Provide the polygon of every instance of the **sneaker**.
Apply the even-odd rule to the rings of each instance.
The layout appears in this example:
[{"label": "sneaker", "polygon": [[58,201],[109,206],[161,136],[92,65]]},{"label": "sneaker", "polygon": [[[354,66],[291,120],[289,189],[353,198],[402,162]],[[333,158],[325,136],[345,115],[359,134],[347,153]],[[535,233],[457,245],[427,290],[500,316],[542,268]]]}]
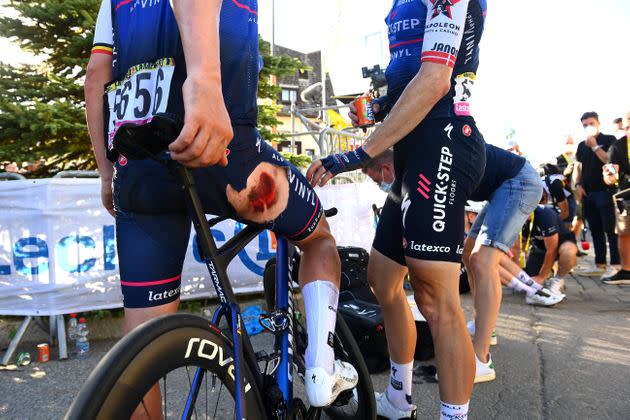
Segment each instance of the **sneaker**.
[{"label": "sneaker", "polygon": [[[488,362],[486,363],[481,362],[475,354],[476,366],[476,372],[474,380],[474,383],[479,383],[492,381],[496,379],[496,374],[493,363],[491,359],[491,355],[489,353],[488,358]],[[438,381],[438,373],[435,373],[435,380]]]},{"label": "sneaker", "polygon": [[305,376],[305,389],[310,405],[314,407],[325,407],[331,405],[337,398],[341,392],[354,388],[358,381],[358,375],[354,367],[350,364],[339,360],[335,360],[334,365],[334,372],[331,376],[322,367],[317,367],[306,369]]},{"label": "sneaker", "polygon": [[[467,322],[467,328],[468,330],[470,335],[474,337],[476,329],[474,320],[472,320]],[[497,345],[498,339],[497,332],[496,334],[496,329],[493,329],[491,334],[490,343],[491,346]]]},{"label": "sneaker", "polygon": [[600,267],[594,266],[592,266],[577,272],[578,275],[590,277],[591,276],[601,276],[605,271],[605,269]]},{"label": "sneaker", "polygon": [[417,410],[416,406],[412,404],[410,410],[401,410],[396,407],[391,403],[387,397],[386,392],[381,393],[375,393],[376,406],[377,410],[377,416],[393,420],[413,419],[417,419]]},{"label": "sneaker", "polygon": [[565,280],[561,278],[553,277],[551,277],[551,278],[547,280],[548,285],[547,288],[550,292],[556,295],[563,295],[563,291],[565,287]]},{"label": "sneaker", "polygon": [[496,379],[496,374],[490,353],[488,356],[488,362],[486,363],[481,362],[477,356],[475,356],[476,362],[476,372],[475,376],[474,383],[479,383],[492,381]]},{"label": "sneaker", "polygon": [[565,298],[565,294],[554,294],[549,290],[544,288],[536,292],[533,296],[526,296],[526,303],[531,305],[546,306],[552,306],[560,302]]},{"label": "sneaker", "polygon": [[630,285],[630,271],[624,270],[622,269],[613,275],[602,278],[603,283],[612,285],[616,285],[625,284]]},{"label": "sneaker", "polygon": [[615,275],[620,269],[613,266],[608,266],[605,272],[599,279],[603,281],[605,278],[609,278]]}]

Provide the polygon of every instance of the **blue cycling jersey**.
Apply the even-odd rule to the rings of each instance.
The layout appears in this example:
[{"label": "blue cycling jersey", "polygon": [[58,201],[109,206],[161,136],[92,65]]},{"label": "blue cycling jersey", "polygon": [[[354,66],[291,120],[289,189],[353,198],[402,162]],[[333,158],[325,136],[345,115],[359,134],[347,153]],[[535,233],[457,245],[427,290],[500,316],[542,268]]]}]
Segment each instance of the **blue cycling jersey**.
[{"label": "blue cycling jersey", "polygon": [[394,104],[407,85],[419,71],[421,63],[429,62],[447,65],[453,68],[450,92],[435,105],[426,118],[437,118],[459,116],[470,116],[469,99],[479,63],[479,43],[483,30],[486,11],[486,0],[394,0],[393,6],[385,20],[388,27],[390,61],[386,71],[388,86],[387,95],[390,107]]},{"label": "blue cycling jersey", "polygon": [[[170,2],[165,0],[103,0],[95,33],[93,53],[114,54],[113,73],[114,81],[106,87],[107,104],[105,117],[107,134],[111,142],[118,126],[127,122],[143,123],[159,112],[168,112],[184,116],[182,86],[186,78],[186,66],[182,44],[176,20]],[[220,54],[223,97],[233,125],[256,125],[257,113],[256,97],[259,71],[262,66],[258,48],[257,0],[224,0],[220,15]]]}]

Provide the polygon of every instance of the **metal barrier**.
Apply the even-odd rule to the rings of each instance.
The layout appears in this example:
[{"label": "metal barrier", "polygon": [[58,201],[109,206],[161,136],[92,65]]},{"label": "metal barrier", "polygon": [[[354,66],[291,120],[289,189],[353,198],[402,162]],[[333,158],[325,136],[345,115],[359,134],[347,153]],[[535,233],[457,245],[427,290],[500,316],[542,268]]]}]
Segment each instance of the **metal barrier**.
[{"label": "metal barrier", "polygon": [[98,171],[92,170],[69,170],[63,171],[56,173],[53,178],[99,178],[99,174]]},{"label": "metal barrier", "polygon": [[1,172],[0,175],[0,181],[18,180],[22,180],[27,179],[22,175],[17,173],[9,172]]}]

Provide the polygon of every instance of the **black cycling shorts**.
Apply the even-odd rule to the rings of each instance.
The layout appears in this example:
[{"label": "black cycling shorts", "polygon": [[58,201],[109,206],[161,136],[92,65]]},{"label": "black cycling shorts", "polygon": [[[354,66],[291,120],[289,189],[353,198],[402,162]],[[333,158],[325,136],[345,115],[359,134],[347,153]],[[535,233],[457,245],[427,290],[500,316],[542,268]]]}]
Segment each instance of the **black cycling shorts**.
[{"label": "black cycling shorts", "polygon": [[463,249],[465,203],[482,178],[485,167],[485,146],[484,141],[472,118],[443,118],[424,121],[394,147],[394,159],[396,180],[382,210],[373,245],[376,250],[400,264],[405,265],[405,257],[424,260],[460,262]]},{"label": "black cycling shorts", "polygon": [[[185,198],[176,178],[162,165],[152,160],[128,161],[121,157],[116,163],[113,185],[116,225],[117,245],[124,305],[128,308],[139,308],[162,305],[176,300],[179,296],[182,269],[189,240],[191,221],[186,209]],[[234,140],[229,144],[228,167],[215,166],[197,169],[193,172],[202,204],[206,213],[216,215],[226,215],[232,218],[247,222],[238,216],[226,197],[226,189],[229,184],[238,192],[245,188],[247,178],[262,161],[286,168],[289,182],[289,195],[287,207],[272,223],[272,231],[293,241],[305,239],[315,230],[323,213],[322,206],[317,196],[302,174],[261,138],[256,128],[247,126],[235,126],[234,131]]]}]

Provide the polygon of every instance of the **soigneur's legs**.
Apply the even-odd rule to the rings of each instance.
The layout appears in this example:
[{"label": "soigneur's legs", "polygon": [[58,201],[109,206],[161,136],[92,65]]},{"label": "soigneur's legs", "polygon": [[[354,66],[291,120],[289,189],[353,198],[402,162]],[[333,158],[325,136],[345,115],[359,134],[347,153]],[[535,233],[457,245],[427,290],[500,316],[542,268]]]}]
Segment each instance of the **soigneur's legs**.
[{"label": "soigneur's legs", "polygon": [[459,297],[458,287],[459,264],[451,262],[429,261],[416,259],[407,257],[407,262],[417,304],[429,324],[435,348],[436,360],[439,378],[440,399],[451,404],[463,405],[468,403],[472,391],[475,372],[475,364],[472,344],[467,331]]}]

